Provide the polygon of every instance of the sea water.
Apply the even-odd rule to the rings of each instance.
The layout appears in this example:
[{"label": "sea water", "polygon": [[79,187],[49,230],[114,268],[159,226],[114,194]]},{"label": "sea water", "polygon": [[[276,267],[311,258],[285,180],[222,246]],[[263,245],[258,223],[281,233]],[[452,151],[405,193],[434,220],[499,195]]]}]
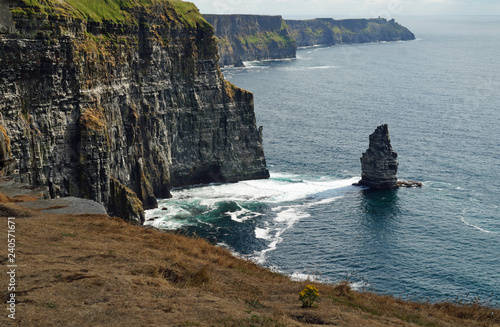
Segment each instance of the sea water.
[{"label": "sea water", "polygon": [[[404,18],[399,20],[417,35],[416,41],[308,48],[299,50],[295,60],[248,62],[246,68],[230,68],[222,71],[231,82],[254,93],[257,122],[264,127],[264,148],[271,175],[270,179],[219,185],[215,184],[174,190],[172,199],[160,200],[159,209],[147,211],[148,224],[204,237],[260,264],[297,278],[314,278],[334,282],[347,278],[356,286],[398,296],[438,301],[478,297],[497,306],[500,302],[500,222],[500,16],[483,17]],[[423,188],[380,192],[372,192],[352,185],[360,176],[360,155],[368,148],[368,136],[382,123],[388,123],[393,150],[398,153],[399,177],[423,182]]]}]

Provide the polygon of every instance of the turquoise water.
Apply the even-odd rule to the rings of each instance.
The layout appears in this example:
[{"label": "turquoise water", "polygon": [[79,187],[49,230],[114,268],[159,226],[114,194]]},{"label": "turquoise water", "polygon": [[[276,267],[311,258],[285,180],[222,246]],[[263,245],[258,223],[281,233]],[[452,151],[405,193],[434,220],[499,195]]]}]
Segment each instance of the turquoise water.
[{"label": "turquoise water", "polygon": [[[338,281],[349,276],[354,286],[403,297],[436,301],[477,296],[496,305],[500,304],[500,266],[498,258],[500,251],[500,91],[500,17],[462,17],[458,18],[408,18],[399,20],[417,35],[416,41],[310,48],[298,50],[296,60],[252,62],[242,69],[225,69],[224,74],[231,82],[254,93],[258,124],[264,126],[264,147],[272,179],[174,190],[172,199],[160,201],[160,209],[148,211],[147,218],[157,218],[149,223],[166,229],[181,229],[207,238],[253,260],[299,279],[313,275],[327,281]],[[399,178],[423,181],[424,187],[375,193],[350,185],[360,179],[360,155],[368,147],[368,136],[381,123],[388,123],[393,148],[398,154]]]}]

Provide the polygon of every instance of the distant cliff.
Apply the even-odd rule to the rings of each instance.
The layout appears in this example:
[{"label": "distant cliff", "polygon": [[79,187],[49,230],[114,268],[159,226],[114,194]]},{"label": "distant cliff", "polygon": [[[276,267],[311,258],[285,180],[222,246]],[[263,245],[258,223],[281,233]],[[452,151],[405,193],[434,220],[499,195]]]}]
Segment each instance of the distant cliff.
[{"label": "distant cliff", "polygon": [[258,60],[271,59],[294,58],[296,54],[296,47],[295,40],[290,36],[286,25],[281,16],[238,15],[204,15],[205,19],[214,27],[214,31],[217,38],[221,65],[230,65],[234,64],[239,60]]},{"label": "distant cliff", "polygon": [[199,13],[194,5],[176,0],[111,0],[97,4],[76,0],[51,2],[31,0],[11,0],[8,13],[5,6],[0,7],[3,26],[0,36],[0,143],[1,164],[15,163],[3,170],[17,173],[21,181],[36,185],[48,185],[52,196],[75,196],[91,199],[104,204],[109,213],[139,223],[144,217],[143,208],[156,207],[156,197],[169,197],[170,187],[217,181],[225,182],[268,177],[262,145],[262,136],[256,126],[252,94],[238,88],[224,80],[218,65],[217,47],[212,28]]},{"label": "distant cliff", "polygon": [[383,18],[371,19],[354,19],[336,20],[329,18],[320,18],[309,20],[285,20],[290,33],[295,39],[298,47],[318,45],[328,45],[348,43],[364,43],[384,41],[390,41],[411,40],[415,39],[415,35],[405,27],[392,20],[387,20]]},{"label": "distant cliff", "polygon": [[236,64],[239,60],[248,61],[255,60],[274,59],[295,58],[297,47],[301,47],[317,45],[330,45],[348,43],[364,43],[384,41],[390,41],[411,40],[415,39],[415,35],[405,27],[392,20],[387,20],[383,18],[371,19],[354,19],[336,20],[329,18],[322,18],[307,20],[283,20],[281,16],[237,15],[207,15],[203,15],[213,27],[217,39],[221,66]]}]

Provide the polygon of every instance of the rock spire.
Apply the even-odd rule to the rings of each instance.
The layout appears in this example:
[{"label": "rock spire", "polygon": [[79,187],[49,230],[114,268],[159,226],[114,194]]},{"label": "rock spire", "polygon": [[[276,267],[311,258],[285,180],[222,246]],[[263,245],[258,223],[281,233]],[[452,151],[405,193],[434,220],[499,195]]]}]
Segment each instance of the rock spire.
[{"label": "rock spire", "polygon": [[385,125],[378,126],[374,133],[371,134],[369,138],[369,147],[361,157],[362,177],[358,184],[369,187],[373,189],[393,189],[398,188],[397,171],[398,170],[397,153],[393,151],[390,141],[388,129],[388,124],[383,124]]}]

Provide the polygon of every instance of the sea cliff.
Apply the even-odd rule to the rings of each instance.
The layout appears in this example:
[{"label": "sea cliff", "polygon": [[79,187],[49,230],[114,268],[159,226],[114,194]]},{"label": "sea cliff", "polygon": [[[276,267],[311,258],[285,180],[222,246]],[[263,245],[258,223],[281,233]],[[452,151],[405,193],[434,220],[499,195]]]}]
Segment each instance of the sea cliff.
[{"label": "sea cliff", "polygon": [[144,220],[143,209],[156,207],[156,197],[169,197],[171,187],[210,182],[225,182],[268,177],[262,145],[262,136],[256,126],[252,94],[236,87],[225,80],[219,69],[217,47],[212,28],[192,4],[179,1],[158,0],[116,1],[112,0],[92,6],[93,2],[84,5],[78,1],[22,1],[9,1],[8,12],[2,9],[3,22],[14,22],[0,33],[0,123],[2,127],[2,139],[8,140],[3,157],[13,158],[15,162],[5,169],[6,173],[16,175],[20,181],[34,185],[48,185],[51,197],[75,196],[90,199],[104,204],[110,214],[138,223]]},{"label": "sea cliff", "polygon": [[290,35],[287,27],[281,16],[241,15],[211,15],[205,14],[204,17],[214,28],[215,34],[218,40],[218,45],[221,65],[233,65],[240,60],[256,60],[273,59],[294,58],[296,54],[296,47],[295,40]]},{"label": "sea cliff", "polygon": [[405,27],[394,21],[394,19],[388,20],[383,18],[369,19],[354,19],[336,20],[329,18],[320,18],[309,20],[286,20],[290,33],[295,39],[299,47],[318,45],[328,45],[350,43],[364,43],[386,41],[403,41],[415,39],[415,35]]},{"label": "sea cliff", "polygon": [[329,18],[322,18],[307,20],[285,20],[280,16],[240,15],[220,15],[204,14],[205,19],[213,26],[218,43],[218,49],[220,57],[220,65],[234,65],[242,61],[295,58],[297,47],[302,47],[318,45],[325,45],[378,42],[383,41],[403,41],[415,39],[415,35],[405,27],[394,21],[382,18],[372,19],[354,19],[336,20]]}]

